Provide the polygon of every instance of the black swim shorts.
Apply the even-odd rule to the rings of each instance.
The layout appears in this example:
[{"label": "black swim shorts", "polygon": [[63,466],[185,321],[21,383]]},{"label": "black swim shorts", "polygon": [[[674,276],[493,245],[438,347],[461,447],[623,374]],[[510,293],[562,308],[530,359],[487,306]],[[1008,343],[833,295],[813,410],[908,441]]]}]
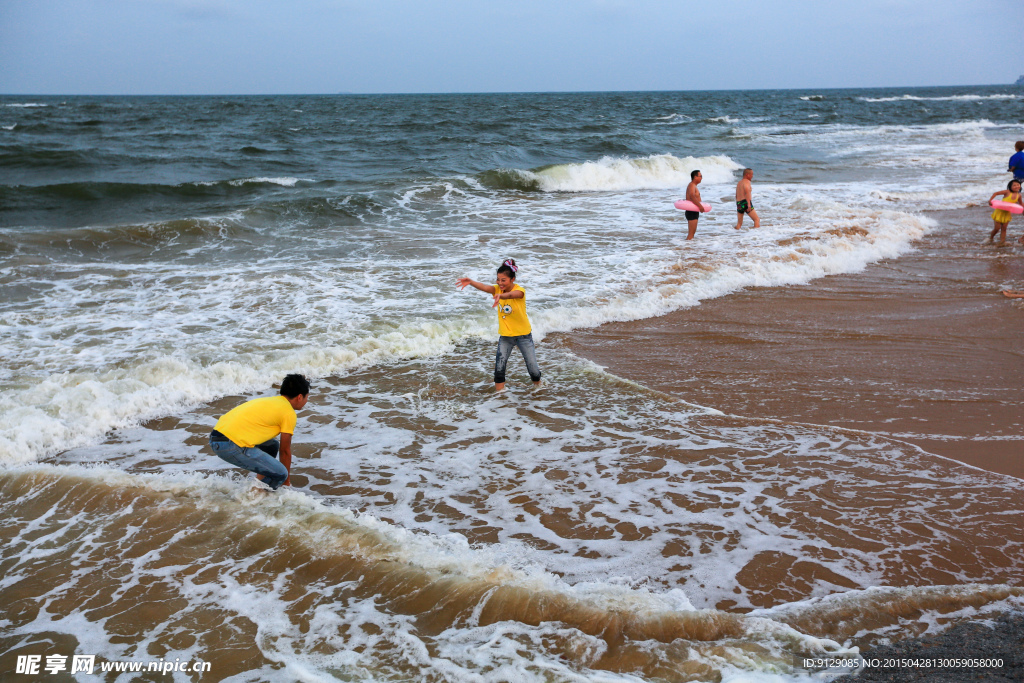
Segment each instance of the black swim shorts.
[{"label": "black swim shorts", "polygon": [[740,200],[736,202],[737,208],[737,212],[742,214],[747,213],[754,209],[752,202],[748,202],[748,200]]},{"label": "black swim shorts", "polygon": [[699,218],[701,212],[695,211],[691,211],[687,210],[685,213],[685,217],[687,221],[691,220],[695,220]]}]

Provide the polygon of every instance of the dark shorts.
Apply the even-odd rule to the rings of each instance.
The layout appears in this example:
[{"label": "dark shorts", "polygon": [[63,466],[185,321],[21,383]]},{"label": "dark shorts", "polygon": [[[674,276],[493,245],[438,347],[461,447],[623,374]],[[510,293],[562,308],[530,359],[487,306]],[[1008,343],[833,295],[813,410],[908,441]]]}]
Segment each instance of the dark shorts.
[{"label": "dark shorts", "polygon": [[700,212],[696,211],[691,211],[687,210],[685,213],[685,217],[687,221],[693,220],[697,220],[700,216]]},{"label": "dark shorts", "polygon": [[754,209],[752,202],[748,202],[748,200],[741,200],[736,202],[737,208],[737,213],[744,214],[748,213]]}]

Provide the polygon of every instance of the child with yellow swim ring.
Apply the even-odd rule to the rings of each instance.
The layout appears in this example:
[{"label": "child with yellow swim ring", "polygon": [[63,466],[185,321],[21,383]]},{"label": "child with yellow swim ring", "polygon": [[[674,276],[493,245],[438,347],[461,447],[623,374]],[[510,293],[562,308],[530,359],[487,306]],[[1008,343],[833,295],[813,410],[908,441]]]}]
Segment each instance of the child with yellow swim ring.
[{"label": "child with yellow swim ring", "polygon": [[[995,225],[990,234],[989,243],[993,242],[995,235],[1000,232],[1000,241],[998,245],[1005,244],[1008,225],[1012,217],[1011,212],[1001,209],[995,209],[991,215]],[[1022,201],[1021,188],[1021,184],[1020,180],[1014,179],[1009,182],[1005,191],[996,191],[990,198],[989,203],[998,197],[1005,202],[1020,204],[1024,208],[1024,201]],[[1024,243],[1024,236],[1019,242]]]}]

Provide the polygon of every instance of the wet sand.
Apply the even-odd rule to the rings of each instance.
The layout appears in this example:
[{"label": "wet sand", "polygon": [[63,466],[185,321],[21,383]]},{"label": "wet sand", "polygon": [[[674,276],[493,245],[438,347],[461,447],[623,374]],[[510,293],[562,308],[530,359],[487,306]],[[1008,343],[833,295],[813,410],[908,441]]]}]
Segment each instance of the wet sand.
[{"label": "wet sand", "polygon": [[[1024,680],[1024,614],[1004,614],[990,626],[975,623],[959,624],[938,636],[904,641],[888,646],[871,649],[861,654],[865,660],[881,662],[879,667],[865,667],[860,673],[833,679],[850,683],[864,682],[897,683],[924,681],[931,683],[958,683],[966,680],[996,683],[1009,683]],[[920,666],[900,666],[907,660],[916,660]],[[941,660],[960,663],[961,667],[943,664]]]},{"label": "wet sand", "polygon": [[[975,208],[928,213],[940,226],[922,240],[915,253],[871,265],[862,273],[826,277],[803,286],[751,289],[659,318],[605,325],[595,329],[550,337],[550,343],[563,345],[617,374],[688,401],[730,413],[864,430],[900,439],[933,453],[990,471],[1024,478],[1024,348],[1024,304],[1001,296],[1001,288],[1024,288],[1024,246],[997,247],[981,244],[988,233],[982,210]],[[1019,225],[1010,234],[1016,240]]]}]

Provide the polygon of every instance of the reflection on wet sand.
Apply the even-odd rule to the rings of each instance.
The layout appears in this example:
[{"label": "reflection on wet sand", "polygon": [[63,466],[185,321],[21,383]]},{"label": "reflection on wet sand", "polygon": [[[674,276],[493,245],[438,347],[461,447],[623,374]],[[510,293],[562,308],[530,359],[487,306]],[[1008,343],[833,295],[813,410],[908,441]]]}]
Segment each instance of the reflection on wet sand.
[{"label": "reflection on wet sand", "polygon": [[659,318],[612,324],[560,337],[557,341],[615,373],[679,397],[731,413],[849,427],[887,435],[919,445],[927,451],[992,471],[1024,478],[1024,424],[1019,407],[1024,401],[1024,365],[1020,352],[1021,309],[999,296],[1000,283],[1024,282],[1024,253],[995,249],[969,241],[977,231],[978,213],[963,209],[929,213],[941,226],[921,239],[917,252],[869,266],[863,273],[832,276],[798,287],[753,289]]}]

